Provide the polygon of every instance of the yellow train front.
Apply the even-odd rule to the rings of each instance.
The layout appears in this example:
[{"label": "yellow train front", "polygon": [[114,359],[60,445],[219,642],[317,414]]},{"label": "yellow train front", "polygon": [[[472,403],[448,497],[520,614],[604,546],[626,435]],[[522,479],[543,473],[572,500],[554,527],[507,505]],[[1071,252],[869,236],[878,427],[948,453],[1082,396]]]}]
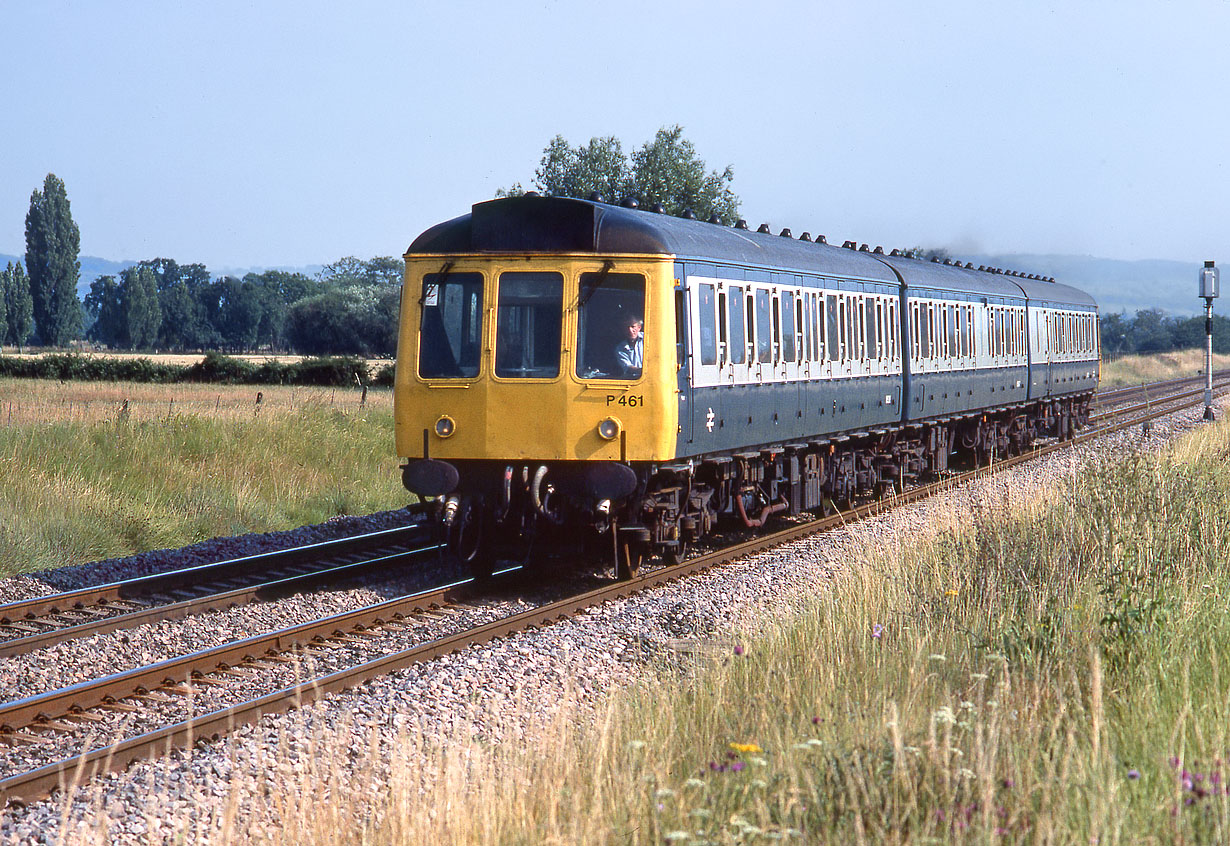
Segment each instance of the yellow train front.
[{"label": "yellow train front", "polygon": [[[396,443],[406,487],[430,505],[458,556],[479,572],[489,570],[498,558],[523,558],[531,544],[548,536],[606,538],[614,551],[622,522],[636,522],[618,511],[643,482],[633,466],[672,458],[679,428],[674,315],[674,267],[671,255],[596,250],[601,223],[599,206],[530,196],[478,204],[470,214],[434,227],[415,240],[407,253],[395,385]],[[645,542],[644,530],[625,531],[625,541]]]}]

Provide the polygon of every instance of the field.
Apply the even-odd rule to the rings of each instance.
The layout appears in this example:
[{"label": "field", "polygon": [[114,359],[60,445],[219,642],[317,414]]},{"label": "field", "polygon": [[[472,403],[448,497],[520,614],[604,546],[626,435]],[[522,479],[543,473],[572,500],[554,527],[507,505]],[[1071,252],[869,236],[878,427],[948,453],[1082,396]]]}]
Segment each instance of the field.
[{"label": "field", "polygon": [[[1117,387],[1196,375],[1203,373],[1205,362],[1205,351],[1201,349],[1180,351],[1153,355],[1140,355],[1124,356],[1111,362],[1104,362],[1101,371],[1101,386],[1106,387]],[[1230,355],[1214,354],[1213,359],[1214,372],[1230,368]]]},{"label": "field", "polygon": [[400,483],[392,442],[392,402],[388,390],[370,390],[365,404],[357,390],[256,386],[168,385],[0,380],[0,486],[0,576],[185,544],[215,536],[284,529],[344,514],[363,514],[405,505],[408,497]]}]

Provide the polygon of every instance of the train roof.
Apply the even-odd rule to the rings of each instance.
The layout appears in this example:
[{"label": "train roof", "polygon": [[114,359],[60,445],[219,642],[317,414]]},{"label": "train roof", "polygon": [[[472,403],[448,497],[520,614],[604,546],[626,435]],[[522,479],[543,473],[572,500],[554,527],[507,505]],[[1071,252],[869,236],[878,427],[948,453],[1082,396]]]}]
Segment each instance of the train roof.
[{"label": "train roof", "polygon": [[782,236],[586,200],[531,194],[476,203],[470,213],[429,228],[411,243],[407,254],[448,254],[552,252],[614,254],[669,254],[685,261],[689,259],[899,284],[898,276],[909,286],[1019,298],[1023,295],[1059,303],[1095,305],[1093,299],[1078,289],[1045,281],[862,250],[855,250],[791,237],[787,229]]}]

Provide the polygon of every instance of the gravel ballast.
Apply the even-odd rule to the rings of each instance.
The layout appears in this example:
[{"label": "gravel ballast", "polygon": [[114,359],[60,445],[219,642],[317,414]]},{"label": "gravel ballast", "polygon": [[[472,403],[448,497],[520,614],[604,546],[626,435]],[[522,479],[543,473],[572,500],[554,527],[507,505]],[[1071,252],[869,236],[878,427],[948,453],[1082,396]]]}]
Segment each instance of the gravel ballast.
[{"label": "gravel ballast", "polygon": [[[724,642],[819,592],[850,556],[872,546],[883,551],[917,540],[984,506],[1026,501],[1073,474],[1091,457],[1155,449],[1199,423],[1201,408],[1174,413],[1153,422],[1147,435],[1137,427],[1059,453],[884,515],[785,545],[720,568],[592,610],[569,620],[394,673],[284,716],[266,718],[223,739],[163,760],[133,765],[126,773],[97,779],[67,810],[61,797],[6,811],[0,824],[0,838],[21,843],[57,842],[63,823],[118,843],[198,841],[235,814],[247,830],[277,830],[282,824],[275,807],[259,794],[259,776],[278,767],[303,770],[318,738],[348,731],[355,778],[381,778],[379,761],[409,734],[431,738],[459,726],[493,743],[549,722],[553,704],[567,700],[593,702],[661,668],[683,640]],[[8,700],[94,675],[101,664],[118,669],[169,656],[383,599],[408,584],[405,579],[346,591],[312,594],[94,638],[0,661],[0,690]],[[0,581],[0,599],[99,582],[186,565],[177,555],[201,556],[194,563],[232,555],[174,551]],[[412,627],[408,642],[520,610],[525,606],[511,597],[463,608],[460,613]],[[13,773],[32,752],[22,747],[0,748],[0,773]],[[338,530],[309,527],[278,534],[272,543],[299,543],[298,533]],[[395,638],[376,642],[371,649],[388,653],[404,646]],[[100,735],[121,729],[123,714],[100,730]],[[402,512],[372,518],[391,526]],[[247,536],[244,545],[262,546],[261,536]],[[224,695],[205,689],[199,696]],[[352,774],[332,773],[344,782]],[[288,679],[301,670],[287,667]],[[184,706],[172,701],[168,713]]]}]

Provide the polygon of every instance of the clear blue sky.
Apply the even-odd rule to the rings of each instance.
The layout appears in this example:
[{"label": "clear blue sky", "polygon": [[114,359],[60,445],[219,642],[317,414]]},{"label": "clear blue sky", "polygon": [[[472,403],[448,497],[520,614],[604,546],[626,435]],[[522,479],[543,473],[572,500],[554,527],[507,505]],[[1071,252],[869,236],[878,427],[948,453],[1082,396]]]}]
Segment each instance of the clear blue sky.
[{"label": "clear blue sky", "polygon": [[613,134],[631,151],[664,125],[680,123],[711,168],[731,164],[748,221],[889,246],[945,246],[960,251],[1081,253],[1113,258],[1230,259],[1227,226],[1230,2],[1072,2],[849,0],[845,2],[430,2],[32,2],[0,0],[0,253],[22,254],[28,198],[50,170],[65,180],[85,253],[118,260],[163,256],[220,267],[321,264],[341,256],[399,255],[419,232],[518,180],[528,186],[545,143],[558,132],[574,143]]}]

